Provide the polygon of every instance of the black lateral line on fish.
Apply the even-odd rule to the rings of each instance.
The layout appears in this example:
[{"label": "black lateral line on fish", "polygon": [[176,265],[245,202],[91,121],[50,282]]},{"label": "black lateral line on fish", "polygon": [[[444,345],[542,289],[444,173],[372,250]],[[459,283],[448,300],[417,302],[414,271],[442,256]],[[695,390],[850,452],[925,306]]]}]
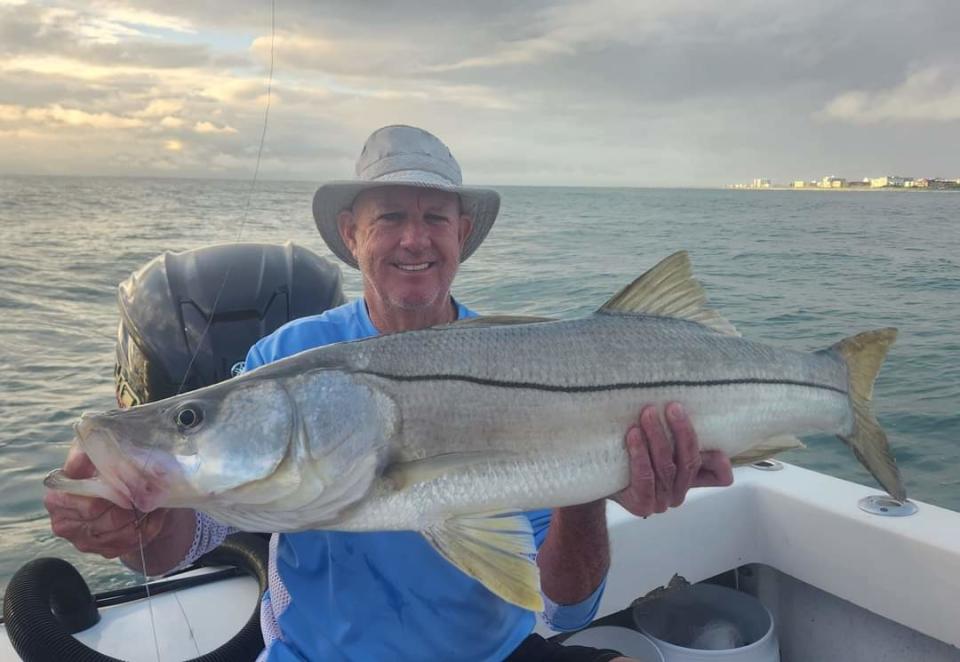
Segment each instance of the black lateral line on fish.
[{"label": "black lateral line on fish", "polygon": [[682,387],[712,387],[732,385],[779,385],[796,386],[827,390],[847,395],[847,390],[820,383],[785,379],[743,378],[708,380],[682,380],[647,382],[629,382],[609,384],[574,386],[505,381],[452,374],[420,375],[399,375],[370,371],[356,371],[359,373],[401,382],[440,381],[459,381],[486,386],[570,393],[587,393],[619,390]]}]

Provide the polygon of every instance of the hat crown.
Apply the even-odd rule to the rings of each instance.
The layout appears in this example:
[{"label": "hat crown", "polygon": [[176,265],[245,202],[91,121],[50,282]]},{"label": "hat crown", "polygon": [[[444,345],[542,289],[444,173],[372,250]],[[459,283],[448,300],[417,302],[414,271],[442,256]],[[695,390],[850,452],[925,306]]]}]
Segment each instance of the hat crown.
[{"label": "hat crown", "polygon": [[405,125],[395,125],[381,128],[371,134],[364,146],[356,165],[356,175],[360,180],[375,181],[391,174],[412,171],[426,172],[440,177],[454,187],[462,185],[462,173],[459,165],[449,149],[440,139],[425,130]]}]

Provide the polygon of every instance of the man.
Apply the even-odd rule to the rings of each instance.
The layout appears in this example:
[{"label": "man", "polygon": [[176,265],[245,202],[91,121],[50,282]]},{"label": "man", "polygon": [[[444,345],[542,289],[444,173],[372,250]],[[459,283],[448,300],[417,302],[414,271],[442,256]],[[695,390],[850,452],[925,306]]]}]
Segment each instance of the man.
[{"label": "man", "polygon": [[[357,180],[326,183],[315,194],[313,209],[317,226],[331,251],[363,275],[363,298],[317,316],[295,320],[254,345],[247,357],[248,370],[298,352],[329,343],[428,327],[474,316],[474,312],[452,298],[451,287],[459,265],[477,249],[496,219],[500,198],[493,190],[462,187],[459,165],[441,141],[425,131],[408,126],[388,126],[371,134],[357,163]],[[500,599],[441,558],[419,534],[408,532],[356,533],[311,531],[273,536],[271,543],[271,583],[262,603],[261,618],[267,649],[263,656],[269,660],[316,659],[503,659],[518,647],[534,627],[534,614]],[[547,618],[557,630],[586,626],[596,612],[610,559],[603,500],[573,507],[527,513],[534,528]],[[674,403],[665,408],[666,429],[656,408],[644,407],[624,437],[631,457],[631,484],[613,498],[635,515],[646,516],[681,504],[690,486],[732,483],[730,463],[718,453],[699,452],[695,433],[680,406]],[[130,515],[100,502],[50,492],[46,499],[55,533],[71,540],[80,549],[120,558],[131,567],[140,568],[140,553]],[[148,571],[155,574],[190,561],[219,543],[227,531],[206,516],[182,509],[152,512],[141,525]],[[64,469],[77,478],[92,471],[87,458],[74,451]]]}]

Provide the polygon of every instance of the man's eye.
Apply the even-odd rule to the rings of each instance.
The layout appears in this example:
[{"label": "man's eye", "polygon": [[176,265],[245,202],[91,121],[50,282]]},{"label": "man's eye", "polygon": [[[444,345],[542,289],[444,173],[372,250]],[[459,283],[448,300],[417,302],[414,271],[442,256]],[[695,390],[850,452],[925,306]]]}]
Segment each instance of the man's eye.
[{"label": "man's eye", "polygon": [[389,212],[382,214],[378,217],[380,220],[393,221],[399,221],[403,219],[403,214],[399,212]]},{"label": "man's eye", "polygon": [[449,222],[449,220],[446,216],[438,215],[433,215],[429,214],[425,216],[425,220],[429,223],[438,224]]}]

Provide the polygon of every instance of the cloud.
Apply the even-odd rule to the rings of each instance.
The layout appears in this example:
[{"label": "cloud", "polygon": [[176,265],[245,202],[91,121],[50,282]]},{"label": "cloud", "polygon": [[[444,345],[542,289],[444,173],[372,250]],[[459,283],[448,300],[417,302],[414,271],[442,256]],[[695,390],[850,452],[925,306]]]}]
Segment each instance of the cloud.
[{"label": "cloud", "polygon": [[138,26],[144,28],[160,29],[187,34],[195,34],[197,31],[192,21],[186,18],[137,8],[118,2],[109,2],[102,1],[91,3],[91,7],[103,12],[103,22],[127,26]]},{"label": "cloud", "polygon": [[120,21],[108,14],[98,14],[91,8],[79,9],[60,7],[45,7],[30,5],[23,7],[6,7],[0,4],[0,53],[24,61],[67,61],[80,70],[88,65],[111,66],[141,66],[153,68],[171,68],[205,65],[211,57],[209,48],[203,44],[167,43],[152,33],[143,31],[144,24]]},{"label": "cloud", "polygon": [[952,122],[960,120],[960,77],[957,68],[953,70],[955,77],[953,81],[942,67],[933,66],[911,74],[903,83],[887,90],[869,91],[855,90],[842,93],[830,100],[818,115],[822,118],[867,125],[881,123],[904,122]]},{"label": "cloud", "polygon": [[152,99],[145,109],[132,114],[138,117],[151,118],[162,117],[180,112],[184,107],[184,101],[180,99]]},{"label": "cloud", "polygon": [[110,113],[91,113],[73,108],[65,108],[57,104],[42,108],[27,108],[10,105],[0,106],[0,120],[11,122],[21,121],[25,123],[45,125],[63,125],[71,127],[89,127],[97,129],[121,129],[138,128],[144,126],[144,122],[136,118],[121,117]]},{"label": "cloud", "polygon": [[[422,125],[436,132],[454,149],[470,181],[577,184],[721,184],[748,176],[796,178],[869,167],[892,172],[949,167],[956,159],[945,146],[960,141],[956,120],[959,50],[955,28],[960,12],[955,0],[875,4],[772,0],[675,0],[664,4],[630,0],[428,1],[412,4],[287,0],[277,4],[273,93],[263,161],[263,176],[318,179],[348,176],[363,139],[377,126],[399,122]],[[210,174],[249,177],[263,125],[271,41],[271,6],[259,0],[238,0],[225,12],[222,5],[192,0],[52,0],[15,6],[0,0],[0,171]],[[58,140],[58,159],[44,158],[46,140]]]},{"label": "cloud", "polygon": [[238,133],[236,129],[228,125],[218,126],[208,121],[198,121],[194,126],[194,132],[202,134],[233,134]]}]

